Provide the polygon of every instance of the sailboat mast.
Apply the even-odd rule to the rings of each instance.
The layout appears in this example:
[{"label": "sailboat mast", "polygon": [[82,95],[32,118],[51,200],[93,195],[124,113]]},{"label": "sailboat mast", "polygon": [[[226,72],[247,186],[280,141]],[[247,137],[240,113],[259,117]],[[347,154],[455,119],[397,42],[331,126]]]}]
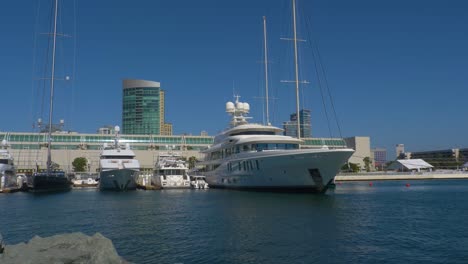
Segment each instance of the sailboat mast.
[{"label": "sailboat mast", "polygon": [[51,156],[51,137],[52,129],[53,107],[54,88],[55,74],[55,64],[56,46],[57,26],[58,4],[58,0],[55,0],[54,23],[53,41],[52,58],[51,79],[50,97],[49,118],[48,144],[47,168],[48,172],[50,172],[52,163]]},{"label": "sailboat mast", "polygon": [[293,10],[293,21],[294,41],[294,45],[295,65],[295,74],[296,94],[296,110],[297,130],[297,137],[299,140],[301,136],[300,133],[300,117],[299,112],[300,114],[299,97],[299,83],[298,62],[298,57],[297,38],[296,17],[296,1],[292,0]]},{"label": "sailboat mast", "polygon": [[263,20],[264,38],[264,54],[265,74],[265,90],[266,110],[266,124],[269,125],[270,125],[269,116],[269,95],[268,90],[269,92],[268,81],[268,60],[267,43],[267,39],[266,22],[266,18],[267,17],[263,16]]}]

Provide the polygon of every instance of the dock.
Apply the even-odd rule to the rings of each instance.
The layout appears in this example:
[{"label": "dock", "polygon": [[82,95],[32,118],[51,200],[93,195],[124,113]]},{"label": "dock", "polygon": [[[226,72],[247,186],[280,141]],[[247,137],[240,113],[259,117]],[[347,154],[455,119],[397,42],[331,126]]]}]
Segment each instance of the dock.
[{"label": "dock", "polygon": [[148,186],[137,184],[137,189],[146,190],[158,190],[162,189],[161,187],[153,185],[148,185]]},{"label": "dock", "polygon": [[424,180],[447,179],[468,179],[468,172],[456,171],[458,172],[442,173],[435,172],[429,173],[430,172],[420,173],[367,173],[345,174],[339,174],[335,177],[335,181],[366,181],[373,180],[371,181],[382,180]]},{"label": "dock", "polygon": [[17,192],[22,191],[22,189],[17,187],[12,187],[14,188],[6,188],[0,189],[0,193],[13,193]]}]

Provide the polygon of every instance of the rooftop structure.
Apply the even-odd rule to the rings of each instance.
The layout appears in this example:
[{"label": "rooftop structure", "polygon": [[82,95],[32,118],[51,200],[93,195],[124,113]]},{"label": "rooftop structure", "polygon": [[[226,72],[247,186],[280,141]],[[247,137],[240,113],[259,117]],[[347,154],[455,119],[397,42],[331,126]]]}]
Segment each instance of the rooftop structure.
[{"label": "rooftop structure", "polygon": [[430,164],[421,159],[406,159],[402,160],[397,160],[393,162],[389,165],[387,169],[391,170],[408,171],[418,171],[426,169],[427,170],[432,170],[433,166]]}]

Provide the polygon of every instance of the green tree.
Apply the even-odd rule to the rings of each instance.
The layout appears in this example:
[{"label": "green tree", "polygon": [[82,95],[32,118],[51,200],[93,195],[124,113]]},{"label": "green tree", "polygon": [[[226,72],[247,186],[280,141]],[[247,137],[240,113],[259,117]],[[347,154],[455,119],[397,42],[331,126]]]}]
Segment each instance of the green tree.
[{"label": "green tree", "polygon": [[191,169],[195,167],[195,164],[197,161],[196,157],[192,156],[191,157],[190,156],[188,160],[189,164],[189,169]]},{"label": "green tree", "polygon": [[51,169],[54,170],[59,170],[60,169],[60,165],[59,164],[52,161],[51,165]]},{"label": "green tree", "polygon": [[343,171],[352,172],[356,173],[360,171],[360,166],[358,164],[352,163],[348,163],[344,165],[343,165],[341,169]]},{"label": "green tree", "polygon": [[370,166],[371,162],[370,157],[365,157],[363,160],[363,161],[365,165],[365,170],[368,172],[370,172]]},{"label": "green tree", "polygon": [[84,172],[87,165],[87,159],[83,157],[76,157],[72,163],[73,168],[75,172]]}]

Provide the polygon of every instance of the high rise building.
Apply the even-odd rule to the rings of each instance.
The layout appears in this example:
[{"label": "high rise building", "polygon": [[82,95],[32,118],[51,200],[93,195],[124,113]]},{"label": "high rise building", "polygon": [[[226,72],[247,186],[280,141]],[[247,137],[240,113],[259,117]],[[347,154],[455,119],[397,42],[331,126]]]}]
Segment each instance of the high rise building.
[{"label": "high rise building", "polygon": [[404,144],[397,144],[396,147],[396,155],[397,159],[403,159],[405,156],[405,151]]},{"label": "high rise building", "polygon": [[376,149],[371,149],[371,155],[374,162],[375,167],[378,168],[383,168],[387,161],[387,150],[384,148],[374,148]]},{"label": "high rise building", "polygon": [[122,134],[135,134],[172,135],[172,124],[165,123],[164,98],[164,90],[161,89],[159,82],[140,80],[132,80],[128,79],[123,81],[122,130]]},{"label": "high rise building", "polygon": [[[300,126],[300,130],[301,138],[310,138],[312,137],[311,128],[311,115],[310,110],[303,109],[299,111],[300,121],[301,122]],[[297,137],[297,113],[294,113],[290,115],[290,120],[286,122],[283,123],[284,134],[288,136]]]}]

